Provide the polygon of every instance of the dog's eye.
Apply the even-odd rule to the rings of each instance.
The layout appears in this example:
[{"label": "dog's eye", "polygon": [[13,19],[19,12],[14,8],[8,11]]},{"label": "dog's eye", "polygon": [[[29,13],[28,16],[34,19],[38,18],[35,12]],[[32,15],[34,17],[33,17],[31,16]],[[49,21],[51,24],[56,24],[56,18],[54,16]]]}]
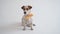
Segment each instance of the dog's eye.
[{"label": "dog's eye", "polygon": [[25,9],[28,10],[28,8]]}]

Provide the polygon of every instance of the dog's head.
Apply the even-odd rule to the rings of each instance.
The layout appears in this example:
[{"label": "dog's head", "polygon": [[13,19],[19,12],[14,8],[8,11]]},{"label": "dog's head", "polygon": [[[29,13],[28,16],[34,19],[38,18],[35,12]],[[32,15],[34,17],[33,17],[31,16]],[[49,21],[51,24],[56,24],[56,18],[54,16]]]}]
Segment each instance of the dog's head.
[{"label": "dog's head", "polygon": [[23,9],[25,15],[26,14],[27,14],[31,12],[30,9],[31,11],[32,6],[22,6],[21,9]]}]

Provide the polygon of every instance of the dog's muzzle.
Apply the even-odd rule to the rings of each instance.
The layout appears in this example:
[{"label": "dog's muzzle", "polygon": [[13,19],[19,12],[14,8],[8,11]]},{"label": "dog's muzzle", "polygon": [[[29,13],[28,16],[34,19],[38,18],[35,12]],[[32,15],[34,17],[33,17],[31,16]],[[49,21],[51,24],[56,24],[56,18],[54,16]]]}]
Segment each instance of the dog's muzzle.
[{"label": "dog's muzzle", "polygon": [[26,12],[23,13],[26,14]]}]

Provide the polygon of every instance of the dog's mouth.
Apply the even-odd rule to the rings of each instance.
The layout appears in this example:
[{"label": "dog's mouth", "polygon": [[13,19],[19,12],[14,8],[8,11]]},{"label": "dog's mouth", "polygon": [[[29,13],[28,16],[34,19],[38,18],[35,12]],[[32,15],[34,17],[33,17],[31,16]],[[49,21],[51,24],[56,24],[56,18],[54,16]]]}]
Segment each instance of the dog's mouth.
[{"label": "dog's mouth", "polygon": [[24,14],[26,15],[32,12],[29,10],[24,10]]}]

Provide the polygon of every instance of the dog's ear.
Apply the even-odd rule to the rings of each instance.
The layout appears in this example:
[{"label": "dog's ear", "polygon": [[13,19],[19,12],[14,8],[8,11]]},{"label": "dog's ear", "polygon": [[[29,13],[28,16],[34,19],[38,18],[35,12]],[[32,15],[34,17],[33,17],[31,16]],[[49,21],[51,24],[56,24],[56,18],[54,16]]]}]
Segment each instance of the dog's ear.
[{"label": "dog's ear", "polygon": [[33,8],[31,7],[33,6],[28,6],[29,9]]},{"label": "dog's ear", "polygon": [[25,6],[22,6],[21,9],[24,9]]}]

